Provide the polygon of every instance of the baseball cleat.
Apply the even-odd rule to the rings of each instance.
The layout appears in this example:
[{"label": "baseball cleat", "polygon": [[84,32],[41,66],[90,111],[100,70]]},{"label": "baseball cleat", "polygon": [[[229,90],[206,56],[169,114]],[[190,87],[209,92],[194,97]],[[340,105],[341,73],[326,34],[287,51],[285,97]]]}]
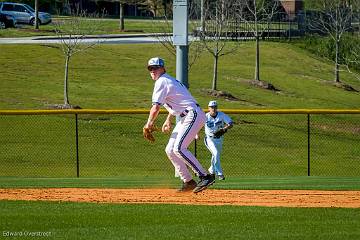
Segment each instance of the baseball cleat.
[{"label": "baseball cleat", "polygon": [[220,175],[219,174],[218,179],[221,181],[225,180],[225,176],[224,175]]},{"label": "baseball cleat", "polygon": [[191,191],[196,188],[197,184],[193,179],[188,182],[183,183],[183,184],[181,188],[176,191],[178,192],[187,192]]},{"label": "baseball cleat", "polygon": [[209,174],[203,177],[200,177],[200,181],[197,185],[195,189],[194,188],[193,192],[196,193],[200,192],[204,190],[210,186],[215,182],[215,177],[213,175]]}]

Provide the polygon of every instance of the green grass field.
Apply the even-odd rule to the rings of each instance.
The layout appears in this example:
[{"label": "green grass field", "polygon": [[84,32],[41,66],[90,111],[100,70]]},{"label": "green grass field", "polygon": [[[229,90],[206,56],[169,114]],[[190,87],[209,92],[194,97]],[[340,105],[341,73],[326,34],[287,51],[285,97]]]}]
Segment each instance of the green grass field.
[{"label": "green grass field", "polygon": [[[38,178],[34,177],[30,178],[22,177],[0,177],[0,188],[71,188],[75,187],[82,188],[176,188],[180,185],[178,181],[170,176],[159,177],[149,176],[137,177],[139,176],[127,177],[100,177],[96,178],[92,177],[70,178],[46,178],[42,177]],[[262,190],[348,190],[359,190],[359,177],[315,177],[309,176],[296,177],[292,176],[290,177],[230,177],[225,181],[216,181],[216,184],[211,188],[218,189]]]},{"label": "green grass field", "polygon": [[[51,232],[47,239],[275,239],[360,239],[359,210],[338,208],[279,208],[216,206],[140,205],[46,202],[0,201],[0,239],[34,239],[30,237],[7,237],[6,234],[21,232]],[[0,116],[0,188],[49,187],[82,187],[119,188],[178,187],[178,180],[173,178],[173,170],[164,153],[167,136],[157,134],[157,145],[150,145],[142,139],[141,129],[146,119],[146,115],[118,116],[103,115],[95,116],[79,116],[80,166],[80,179],[76,178],[74,116]],[[340,115],[334,116],[312,116],[312,177],[307,177],[307,157],[306,116],[298,115],[233,115],[237,125],[227,134],[224,147],[223,166],[228,177],[224,183],[215,183],[214,188],[229,189],[297,189],[360,190],[359,169],[359,116]],[[252,42],[243,45],[237,53],[220,59],[219,88],[236,96],[240,101],[217,100],[222,108],[246,109],[307,108],[358,109],[359,93],[344,91],[329,84],[332,79],[332,63],[317,58],[289,44],[279,43],[263,43],[261,77],[282,90],[279,94],[250,86],[247,81],[253,77],[254,48]],[[74,56],[70,70],[70,102],[85,108],[116,109],[126,108],[149,109],[153,83],[145,68],[147,59],[155,55],[164,56],[168,72],[174,75],[175,59],[165,50],[154,44],[135,45],[111,45],[99,46],[85,53]],[[0,45],[0,63],[2,71],[0,78],[0,109],[43,109],[62,102],[63,57],[55,46],[37,45]],[[203,107],[212,98],[204,93],[203,89],[210,89],[212,59],[205,52],[190,72],[190,90]],[[208,165],[209,154],[200,141],[197,152],[203,164]],[[348,73],[342,73],[342,80],[360,90],[360,83]]]},{"label": "green grass field", "polygon": [[[0,211],[2,218],[0,229],[5,232],[44,232],[50,235],[44,239],[73,239],[75,235],[77,239],[220,239],[271,239],[275,240],[286,239],[312,240],[317,239],[358,239],[360,235],[359,221],[360,209],[344,209],[316,208],[302,209],[280,208],[213,206],[149,205],[133,205],[78,203],[36,202],[23,202],[1,201],[0,206]],[[9,239],[32,239],[30,238],[18,237]],[[21,217],[17,214],[21,211]]]}]

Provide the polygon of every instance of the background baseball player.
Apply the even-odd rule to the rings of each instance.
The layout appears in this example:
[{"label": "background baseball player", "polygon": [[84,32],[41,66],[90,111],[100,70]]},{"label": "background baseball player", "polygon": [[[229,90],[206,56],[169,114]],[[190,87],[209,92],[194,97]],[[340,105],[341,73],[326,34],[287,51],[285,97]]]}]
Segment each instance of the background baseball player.
[{"label": "background baseball player", "polygon": [[[144,137],[151,141],[155,141],[151,133],[154,128],[154,124],[159,112],[161,106],[165,107],[169,113],[162,127],[162,132],[170,132],[172,127],[172,121],[175,115],[181,117],[172,131],[170,138],[165,150],[168,157],[174,166],[176,172],[178,172],[183,183],[179,191],[190,191],[199,192],[205,189],[215,181],[214,177],[207,172],[191,152],[187,149],[189,145],[194,139],[196,135],[201,129],[205,123],[205,114],[185,86],[175,79],[166,73],[163,59],[156,57],[148,60],[148,69],[152,78],[155,82],[152,98],[152,106],[149,115],[148,120],[143,129]],[[199,184],[194,181],[191,174],[186,166],[189,166],[200,179]]]},{"label": "background baseball player", "polygon": [[208,109],[209,111],[206,115],[205,133],[206,135],[204,140],[207,148],[208,148],[212,155],[211,161],[211,165],[209,169],[210,174],[218,176],[219,180],[225,180],[224,174],[221,165],[220,161],[220,157],[222,150],[224,135],[227,131],[229,129],[233,127],[233,123],[230,117],[224,113],[217,110],[218,105],[216,101],[210,101],[208,105]]}]

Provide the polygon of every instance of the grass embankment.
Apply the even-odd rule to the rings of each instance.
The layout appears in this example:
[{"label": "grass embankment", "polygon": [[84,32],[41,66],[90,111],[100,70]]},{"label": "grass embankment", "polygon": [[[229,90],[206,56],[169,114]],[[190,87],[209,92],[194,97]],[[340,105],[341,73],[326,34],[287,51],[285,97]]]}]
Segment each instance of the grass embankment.
[{"label": "grass embankment", "polygon": [[[280,93],[268,91],[253,87],[246,81],[253,79],[254,65],[254,48],[253,43],[249,42],[243,44],[235,54],[226,56],[220,59],[218,89],[229,92],[240,100],[238,101],[221,101],[221,108],[313,108],[356,109],[360,98],[359,94],[342,90],[334,87],[330,84],[333,80],[332,63],[322,61],[297,48],[289,44],[275,43],[263,43],[261,50],[261,79],[270,82],[280,89]],[[70,83],[69,90],[71,102],[85,108],[98,108],[102,109],[123,108],[148,108],[153,85],[145,68],[148,58],[158,55],[165,57],[168,73],[175,75],[175,60],[173,56],[158,44],[140,44],[138,45],[101,45],[87,52],[76,55],[72,58],[70,68]],[[56,45],[1,45],[0,50],[0,62],[2,67],[1,82],[1,96],[0,108],[7,109],[46,108],[47,104],[62,103],[63,95],[63,83],[64,61],[60,49],[56,49]],[[189,74],[190,89],[201,105],[205,107],[210,97],[200,91],[203,89],[210,89],[212,79],[212,59],[209,54],[204,53],[201,58],[192,68]],[[356,88],[360,89],[360,82],[350,74],[342,73],[342,80]]]},{"label": "grass embankment", "polygon": [[[256,108],[313,108],[358,109],[359,93],[345,91],[327,83],[332,80],[331,63],[323,62],[288,44],[263,43],[261,78],[272,83],[282,91],[278,93],[252,87],[248,82],[253,72],[253,43],[246,43],[236,54],[222,58],[220,64],[218,88],[238,97],[238,101],[218,100],[221,108],[249,109]],[[166,59],[167,71],[174,75],[174,60],[169,53],[155,44],[144,45],[105,45],[75,56],[72,60],[70,70],[70,102],[85,108],[115,109],[124,108],[149,108],[153,85],[145,68],[148,57],[159,55]],[[232,115],[237,125],[226,135],[223,159],[223,166],[228,176],[307,176],[307,119],[305,115],[277,115],[273,116],[247,115]],[[172,174],[171,166],[163,151],[168,136],[156,134],[157,144],[151,145],[142,139],[141,129],[146,119],[145,115],[116,116],[112,115],[84,116],[79,115],[79,141],[80,175],[84,177],[105,176],[137,177],[150,176],[170,178]],[[71,177],[76,174],[74,116],[11,116],[1,118],[1,143],[4,148],[2,160],[2,176],[24,176]],[[46,108],[53,104],[62,102],[63,76],[63,59],[57,46],[15,45],[2,45],[0,63],[3,67],[0,84],[0,109],[33,109]],[[358,116],[312,116],[311,176],[358,176],[359,145],[358,136]],[[190,90],[202,106],[206,106],[211,97],[203,92],[211,86],[212,59],[206,53],[190,71]],[[209,164],[209,153],[200,140],[197,150],[198,156],[205,165]],[[360,89],[360,84],[348,74],[344,74],[343,80]]]},{"label": "grass embankment", "polygon": [[[48,239],[175,239],[330,239],[360,239],[359,209],[314,208],[308,209],[216,206],[128,205],[76,203],[0,201],[0,230],[3,234],[21,232],[37,232],[50,233]],[[74,148],[74,121],[72,116],[0,116],[1,176],[51,176],[60,178],[34,178],[2,177],[0,187],[121,187],[178,186],[178,181],[172,179],[173,171],[163,151],[167,136],[157,134],[157,144],[151,145],[142,139],[141,132],[146,116],[80,116],[80,179],[73,178],[76,174]],[[315,189],[338,190],[359,189],[359,145],[357,128],[359,123],[357,116],[315,117],[316,124],[311,127],[315,134],[312,140],[316,147],[312,154],[313,175],[330,175],[334,177],[303,177],[307,174],[306,131],[306,116],[232,116],[237,124],[226,136],[222,163],[228,180],[222,183],[216,183],[214,187],[232,189]],[[270,92],[250,86],[247,82],[253,76],[253,43],[246,43],[237,54],[220,59],[219,89],[231,92],[240,101],[229,101],[218,99],[221,108],[315,108],[358,109],[359,94],[342,90],[327,84],[332,78],[332,63],[323,62],[288,44],[265,43],[262,48],[262,78],[281,89],[280,93]],[[87,108],[149,108],[153,83],[145,69],[147,59],[155,55],[163,56],[166,60],[168,72],[174,74],[174,59],[158,45],[107,46],[101,46],[84,54],[74,56],[70,70],[70,99],[72,103]],[[9,46],[0,46],[0,63],[2,67],[0,78],[0,109],[41,109],[62,101],[63,58],[54,46],[37,46],[31,45]],[[211,98],[200,90],[211,87],[212,59],[205,54],[190,72],[190,89],[203,107]],[[209,165],[209,154],[200,141],[198,148],[198,153],[202,162]],[[360,89],[360,84],[349,75],[345,74],[343,80]],[[95,176],[118,176],[113,178],[92,178]],[[245,177],[249,175],[282,177]],[[350,175],[355,177],[338,177],[343,175]]]}]

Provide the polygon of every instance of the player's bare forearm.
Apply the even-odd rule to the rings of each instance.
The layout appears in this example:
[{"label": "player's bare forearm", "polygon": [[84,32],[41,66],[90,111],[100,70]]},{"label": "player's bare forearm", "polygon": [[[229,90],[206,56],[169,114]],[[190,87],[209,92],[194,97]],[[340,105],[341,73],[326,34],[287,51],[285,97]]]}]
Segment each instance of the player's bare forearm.
[{"label": "player's bare forearm", "polygon": [[173,115],[169,113],[162,127],[162,132],[170,133],[168,132],[170,132],[172,127],[172,123]]},{"label": "player's bare forearm", "polygon": [[227,130],[232,128],[233,126],[232,122],[231,124],[226,124],[224,128],[224,130],[226,130],[227,132]]},{"label": "player's bare forearm", "polygon": [[169,113],[166,119],[166,121],[172,122],[172,119],[175,117],[173,115]]},{"label": "player's bare forearm", "polygon": [[156,119],[159,113],[160,109],[160,105],[156,104],[155,104],[151,107],[149,115],[148,120],[144,127],[147,128],[152,128],[154,125]]}]

